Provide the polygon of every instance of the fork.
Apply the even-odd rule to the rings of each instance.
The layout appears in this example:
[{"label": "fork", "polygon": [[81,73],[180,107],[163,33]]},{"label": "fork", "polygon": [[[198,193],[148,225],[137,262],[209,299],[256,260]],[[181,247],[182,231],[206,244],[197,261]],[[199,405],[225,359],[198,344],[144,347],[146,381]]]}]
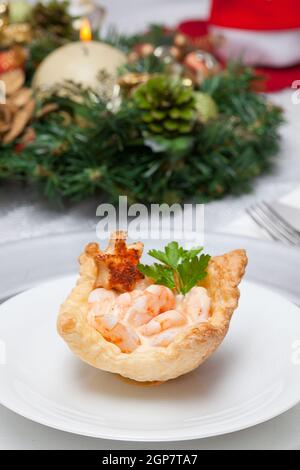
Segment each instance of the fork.
[{"label": "fork", "polygon": [[276,212],[270,205],[265,202],[261,202],[252,206],[245,210],[248,214],[257,225],[261,228],[274,240],[283,242],[290,245],[300,245],[300,233],[296,230],[278,214]]}]

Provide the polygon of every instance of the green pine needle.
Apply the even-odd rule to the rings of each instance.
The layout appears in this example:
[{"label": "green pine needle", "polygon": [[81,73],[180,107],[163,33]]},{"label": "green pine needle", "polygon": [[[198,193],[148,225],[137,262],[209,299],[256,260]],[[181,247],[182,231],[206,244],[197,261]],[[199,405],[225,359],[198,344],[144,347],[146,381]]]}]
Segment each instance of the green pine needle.
[{"label": "green pine needle", "polygon": [[[49,101],[59,106],[59,112],[51,113],[41,119],[33,119],[31,126],[35,132],[37,139],[23,146],[21,137],[9,145],[0,144],[0,181],[21,181],[38,186],[46,198],[57,203],[66,200],[79,201],[92,195],[105,193],[108,199],[115,201],[120,194],[127,195],[130,202],[140,201],[144,203],[165,202],[170,204],[187,200],[204,202],[223,197],[228,194],[240,194],[251,190],[252,182],[258,175],[270,170],[275,161],[280,142],[278,129],[283,121],[283,114],[280,108],[269,103],[264,95],[255,93],[252,88],[256,79],[253,70],[230,64],[222,73],[205,81],[200,91],[209,94],[217,105],[218,114],[205,123],[183,120],[179,123],[178,109],[182,109],[188,96],[189,92],[176,93],[177,104],[171,107],[173,113],[167,118],[164,114],[170,110],[167,100],[163,103],[165,107],[156,107],[154,111],[143,109],[143,99],[137,107],[134,99],[126,99],[116,113],[107,110],[106,104],[89,91],[85,91],[71,83],[67,85],[77,100],[54,93],[48,100],[38,103],[37,110]],[[145,129],[151,125],[155,127],[156,136],[145,135]],[[188,110],[186,118],[193,117]]]}]

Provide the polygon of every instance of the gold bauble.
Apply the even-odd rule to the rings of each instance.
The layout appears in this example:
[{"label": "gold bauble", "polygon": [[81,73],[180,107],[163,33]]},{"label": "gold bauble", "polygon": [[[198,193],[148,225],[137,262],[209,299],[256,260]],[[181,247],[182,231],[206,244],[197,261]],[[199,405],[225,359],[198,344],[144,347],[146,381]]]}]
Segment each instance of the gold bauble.
[{"label": "gold bauble", "polygon": [[154,50],[154,46],[150,43],[143,43],[136,45],[134,48],[134,52],[136,52],[137,53],[139,57],[141,57],[145,58],[153,54]]},{"label": "gold bauble", "polygon": [[33,35],[32,33],[32,29],[29,23],[16,23],[14,24],[10,24],[4,28],[3,28],[1,36],[2,44],[8,46],[15,44],[25,45],[31,43]]},{"label": "gold bauble", "polygon": [[179,48],[175,46],[162,45],[155,48],[154,53],[155,57],[157,57],[162,63],[166,64],[166,65],[177,61],[180,60],[181,56],[181,52]]},{"label": "gold bauble", "polygon": [[177,33],[174,38],[173,42],[176,47],[180,48],[184,48],[188,46],[189,42],[189,40],[187,36],[181,33]]},{"label": "gold bauble", "polygon": [[128,94],[138,86],[148,81],[150,77],[150,74],[146,73],[128,72],[120,76],[118,80],[118,84],[125,93],[126,94]]},{"label": "gold bauble", "polygon": [[9,19],[9,12],[8,1],[6,0],[0,0],[0,34],[4,28],[8,25]]},{"label": "gold bauble", "polygon": [[220,64],[215,57],[211,54],[205,51],[200,50],[196,50],[187,54],[184,61],[184,64],[187,68],[191,72],[195,75],[195,80],[197,84],[201,84],[205,79],[211,76],[215,75],[220,72],[221,68]]}]

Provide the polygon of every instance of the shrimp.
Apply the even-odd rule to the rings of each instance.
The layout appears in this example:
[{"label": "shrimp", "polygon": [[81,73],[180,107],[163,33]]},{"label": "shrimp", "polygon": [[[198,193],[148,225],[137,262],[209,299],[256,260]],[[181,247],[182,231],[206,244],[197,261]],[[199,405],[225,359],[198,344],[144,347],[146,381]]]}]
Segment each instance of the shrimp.
[{"label": "shrimp", "polygon": [[123,353],[130,353],[136,349],[141,343],[138,334],[131,328],[127,325],[125,325],[119,321],[117,317],[113,315],[104,315],[104,316],[95,318],[94,322],[94,326],[102,335],[106,340],[113,343],[120,348]]},{"label": "shrimp", "polygon": [[152,318],[159,314],[159,306],[157,301],[154,295],[148,292],[144,291],[132,301],[131,305],[127,312],[126,319],[132,326],[137,327],[149,322]]},{"label": "shrimp", "polygon": [[132,293],[126,293],[122,294],[118,296],[115,303],[113,307],[114,314],[115,314],[121,319],[123,319],[127,311],[130,307],[132,302]]},{"label": "shrimp", "polygon": [[99,331],[106,340],[114,343],[125,353],[130,353],[140,345],[140,339],[136,332],[131,328],[121,323],[118,315],[114,311],[114,305],[116,302],[116,295],[113,291],[109,291],[102,288],[94,290],[90,295],[88,301],[90,306],[88,314],[88,322],[98,331]]},{"label": "shrimp", "polygon": [[152,285],[146,288],[146,291],[149,292],[155,296],[159,306],[159,312],[161,313],[174,308],[175,306],[176,300],[172,290],[165,286],[152,284]]},{"label": "shrimp", "polygon": [[87,316],[88,322],[96,329],[101,332],[103,330],[108,331],[114,327],[116,323],[116,318],[111,315],[111,313],[115,300],[116,296],[113,291],[109,291],[103,288],[97,288],[89,294],[88,302],[89,308]]},{"label": "shrimp", "polygon": [[129,322],[134,326],[145,323],[153,317],[149,314],[153,310],[153,306],[149,302],[147,303],[144,292],[142,291],[134,290],[133,292],[127,293],[122,294],[117,298],[113,308],[113,313],[121,319],[127,321],[129,318]]},{"label": "shrimp", "polygon": [[157,316],[148,323],[141,328],[141,334],[147,336],[151,336],[159,333],[170,328],[181,326],[185,324],[186,320],[185,316],[176,310],[169,310]]},{"label": "shrimp", "polygon": [[105,302],[109,300],[114,301],[117,295],[113,292],[115,291],[108,290],[104,288],[98,288],[93,290],[90,294],[88,298],[88,304],[92,304],[96,302]]},{"label": "shrimp", "polygon": [[[193,299],[196,294],[185,300],[185,308],[182,307],[184,301],[181,298],[179,304],[176,308],[176,297],[170,289],[164,286],[151,284],[150,286],[140,286],[145,288],[137,289],[130,292],[119,294],[113,291],[102,288],[95,289],[90,295],[88,301],[89,305],[88,318],[89,323],[107,340],[118,346],[122,352],[129,353],[135,350],[149,336],[149,344],[156,346],[168,346],[174,339],[180,330],[180,327],[188,323],[189,312],[193,307]],[[199,294],[197,300],[199,304]]]},{"label": "shrimp", "polygon": [[88,315],[88,319],[91,319],[95,316],[108,314],[112,308],[116,298],[116,294],[112,291],[100,288],[92,291],[89,296],[88,300],[89,310]]},{"label": "shrimp", "polygon": [[148,287],[151,285],[152,285],[152,281],[148,278],[145,278],[141,280],[136,282],[135,289],[135,291],[143,291]]},{"label": "shrimp", "polygon": [[210,299],[205,288],[197,286],[194,286],[188,293],[185,297],[181,305],[182,310],[190,317],[193,322],[203,322],[207,321],[209,313],[210,305]]},{"label": "shrimp", "polygon": [[166,330],[152,337],[150,342],[151,346],[160,347],[166,347],[170,345],[174,340],[180,331],[177,327],[172,329]]},{"label": "shrimp", "polygon": [[133,301],[130,308],[128,310],[126,317],[127,321],[134,327],[138,327],[146,323],[150,322],[153,317],[155,317],[161,313],[171,309],[175,306],[175,297],[171,290],[164,286],[156,285],[151,285],[143,291],[140,291],[138,295],[134,292],[131,293]]}]

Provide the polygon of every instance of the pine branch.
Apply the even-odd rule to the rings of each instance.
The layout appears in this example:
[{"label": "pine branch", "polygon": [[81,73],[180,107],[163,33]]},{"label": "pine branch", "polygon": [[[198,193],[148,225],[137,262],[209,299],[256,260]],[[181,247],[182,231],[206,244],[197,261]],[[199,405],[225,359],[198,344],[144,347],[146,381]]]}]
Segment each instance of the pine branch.
[{"label": "pine branch", "polygon": [[[255,77],[252,71],[230,64],[228,68],[219,75],[205,81],[200,90],[213,96],[219,110],[219,115],[206,123],[196,125],[190,133],[181,139],[169,139],[164,135],[156,149],[145,140],[141,112],[134,104],[134,100],[129,98],[116,113],[109,112],[105,103],[89,90],[85,91],[71,83],[67,85],[71,96],[76,94],[81,98],[76,100],[54,93],[48,100],[58,105],[59,111],[45,116],[42,120],[36,119],[31,123],[37,138],[25,146],[21,152],[17,150],[22,138],[8,146],[0,145],[0,180],[19,180],[38,185],[47,198],[56,202],[66,200],[78,201],[93,194],[105,191],[109,199],[115,200],[119,194],[127,194],[129,201],[156,202],[181,202],[189,198],[203,202],[222,197],[227,194],[238,194],[250,190],[253,179],[270,168],[274,161],[279,145],[278,128],[282,122],[282,110],[269,103],[263,95],[255,93],[252,88]],[[38,109],[46,102],[38,104]]]}]

